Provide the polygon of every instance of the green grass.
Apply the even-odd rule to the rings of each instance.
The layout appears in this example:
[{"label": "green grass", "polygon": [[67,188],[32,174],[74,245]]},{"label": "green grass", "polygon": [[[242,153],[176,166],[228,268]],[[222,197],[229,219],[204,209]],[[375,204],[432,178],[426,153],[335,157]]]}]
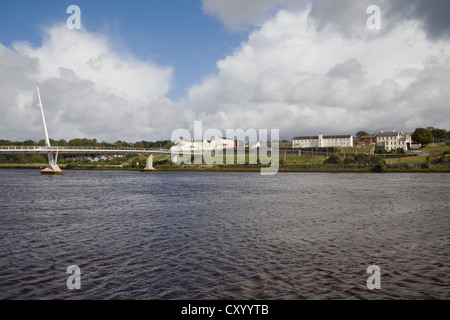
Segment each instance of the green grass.
[{"label": "green grass", "polygon": [[403,157],[399,159],[400,158],[394,158],[386,159],[387,162],[396,163],[425,163],[426,161],[427,156],[412,156],[410,157]]},{"label": "green grass", "polygon": [[342,147],[338,148],[339,153],[354,154],[367,154],[374,148],[371,146],[365,146],[361,147]]},{"label": "green grass", "polygon": [[450,146],[448,146],[444,143],[440,143],[438,144],[432,144],[428,145],[421,149],[420,149],[421,151],[432,152],[444,152],[446,151],[450,152]]},{"label": "green grass", "polygon": [[45,168],[45,167],[49,164],[45,163],[46,164],[38,163],[19,164],[3,163],[0,163],[0,168],[17,168],[34,169],[38,169],[41,167]]},{"label": "green grass", "polygon": [[[348,166],[328,166],[323,164],[326,159],[326,156],[287,156],[287,163],[282,153],[279,158],[280,172],[369,172],[372,167]],[[177,165],[173,164],[171,158],[165,159],[167,155],[155,155],[153,158],[154,167],[158,170],[165,171],[219,171],[258,172],[261,168],[260,164],[249,164],[250,159],[249,154],[245,156],[245,165],[237,165],[237,156],[234,156],[234,164],[226,164],[226,155],[224,155],[223,164],[218,164],[208,165],[204,163],[200,165],[191,164],[189,165]],[[140,156],[128,156],[111,160],[103,160],[97,163],[92,163],[84,161],[60,161],[59,166],[63,169],[115,170],[141,170],[145,168],[147,158],[144,154]],[[398,163],[409,163],[409,165],[388,167],[385,172],[450,172],[450,165],[441,166],[435,165],[429,168],[424,168],[420,165],[413,165],[413,163],[425,164],[427,161],[427,156],[412,156],[400,158],[394,158],[386,159],[386,162],[394,165]],[[422,150],[433,152],[432,161],[436,161],[444,151],[450,151],[450,146],[442,144],[428,146]],[[35,168],[46,167],[48,163],[13,164],[9,163],[0,164],[0,168]],[[353,153],[357,150],[361,153],[361,148],[341,148],[340,152]]]},{"label": "green grass", "polygon": [[284,161],[284,157],[280,157],[280,163],[290,165],[321,165],[328,158],[324,156],[310,156],[308,157],[304,156],[298,157],[300,156],[288,156],[287,159],[287,163],[283,163]]}]

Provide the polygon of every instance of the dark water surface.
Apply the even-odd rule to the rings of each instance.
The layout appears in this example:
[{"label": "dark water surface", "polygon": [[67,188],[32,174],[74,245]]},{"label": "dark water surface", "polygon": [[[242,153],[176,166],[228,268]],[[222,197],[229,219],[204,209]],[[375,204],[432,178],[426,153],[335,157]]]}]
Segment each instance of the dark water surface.
[{"label": "dark water surface", "polygon": [[[263,177],[256,173],[227,173],[163,172],[148,174],[139,172],[65,171],[63,176],[44,176],[34,170],[0,170],[0,299],[289,299],[450,299],[450,231],[449,174],[279,174],[273,177]],[[66,268],[77,264],[81,269],[81,290],[68,291]],[[367,288],[367,269],[371,264],[381,267],[381,289],[372,291]]]}]

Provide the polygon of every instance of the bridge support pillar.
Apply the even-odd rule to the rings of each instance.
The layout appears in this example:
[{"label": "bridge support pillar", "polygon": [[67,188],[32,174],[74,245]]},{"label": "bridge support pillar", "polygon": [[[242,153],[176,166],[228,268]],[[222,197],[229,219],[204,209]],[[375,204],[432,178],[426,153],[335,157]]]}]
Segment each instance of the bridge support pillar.
[{"label": "bridge support pillar", "polygon": [[143,170],[146,171],[153,171],[156,169],[153,166],[153,155],[151,154],[149,155],[148,155],[145,169]]},{"label": "bridge support pillar", "polygon": [[40,172],[43,174],[61,174],[63,173],[57,163],[58,156],[58,152],[50,152],[52,153],[48,153],[49,166],[45,169]]}]

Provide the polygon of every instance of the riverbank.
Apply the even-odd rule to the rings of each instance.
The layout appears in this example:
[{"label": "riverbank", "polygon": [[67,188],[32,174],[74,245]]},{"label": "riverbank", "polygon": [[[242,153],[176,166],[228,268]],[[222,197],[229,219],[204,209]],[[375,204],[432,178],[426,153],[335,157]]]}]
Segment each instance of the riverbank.
[{"label": "riverbank", "polygon": [[[382,154],[370,155],[369,150],[358,148],[340,148],[332,160],[328,153],[322,154],[316,151],[287,150],[280,150],[278,172],[359,172],[363,173],[376,171],[381,172],[417,172],[446,173],[450,172],[450,146],[441,143],[428,146],[420,150],[412,151],[404,155],[390,154]],[[145,169],[147,161],[146,155],[127,155],[113,159],[93,158],[86,157],[60,158],[58,165],[63,170],[107,170],[140,171]],[[247,164],[261,161],[256,159],[247,153],[243,159],[235,155],[233,163],[245,160],[245,165],[231,164],[217,164],[213,165],[201,164],[191,164],[175,165],[167,155],[154,155],[153,160],[153,165],[157,171],[200,171],[223,172],[261,172],[261,164]],[[4,157],[0,164],[0,168],[29,169],[42,169],[47,167],[46,159],[42,156],[37,158],[33,156],[17,156]],[[227,163],[230,159],[223,154],[223,163]],[[277,158],[271,158],[273,162]]]},{"label": "riverbank", "polygon": [[[374,172],[374,166],[367,165],[280,165],[278,172],[287,173],[305,172],[314,173],[328,172],[331,173],[369,173]],[[260,172],[262,167],[259,165],[176,165],[167,164],[163,165],[155,165],[155,172],[174,171],[187,171],[220,172]],[[405,165],[395,165],[387,165],[382,173],[450,173],[450,165],[413,165],[409,164]],[[60,165],[61,170],[92,170],[115,171],[142,171],[144,168],[130,168],[118,166],[79,165],[81,166],[65,165]],[[0,169],[42,169],[46,167],[41,164],[0,164]]]},{"label": "riverbank", "polygon": [[[320,173],[370,173],[374,172],[374,166],[339,166],[317,165],[302,166],[288,165],[281,165],[278,170],[278,172],[285,173],[297,173],[301,172]],[[198,171],[221,172],[260,172],[262,167],[257,165],[214,165],[210,166],[204,165],[180,165],[182,166],[164,167],[156,167],[156,171]],[[418,166],[410,167],[412,166],[387,166],[383,173],[450,173],[450,165],[444,166],[430,166],[430,168]]]}]

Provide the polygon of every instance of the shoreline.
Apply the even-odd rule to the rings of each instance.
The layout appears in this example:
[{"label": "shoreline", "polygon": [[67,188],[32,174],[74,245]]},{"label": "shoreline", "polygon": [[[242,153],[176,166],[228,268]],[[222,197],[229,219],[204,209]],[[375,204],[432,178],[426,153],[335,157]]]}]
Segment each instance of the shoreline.
[{"label": "shoreline", "polygon": [[[382,172],[374,172],[372,166],[355,166],[354,168],[348,167],[332,167],[324,165],[298,166],[281,165],[278,170],[279,173],[450,173],[450,165],[443,167],[439,167],[423,168],[419,166],[410,167],[406,166],[394,167],[388,167]],[[145,171],[150,173],[157,172],[260,172],[263,167],[256,165],[195,165],[167,166],[156,166],[154,171]],[[130,168],[108,167],[99,167],[87,166],[69,167],[61,165],[61,170],[70,170],[75,171],[79,170],[92,171],[144,171],[143,168]],[[0,164],[0,169],[13,169],[36,170],[41,170],[47,166],[33,164]]]}]

